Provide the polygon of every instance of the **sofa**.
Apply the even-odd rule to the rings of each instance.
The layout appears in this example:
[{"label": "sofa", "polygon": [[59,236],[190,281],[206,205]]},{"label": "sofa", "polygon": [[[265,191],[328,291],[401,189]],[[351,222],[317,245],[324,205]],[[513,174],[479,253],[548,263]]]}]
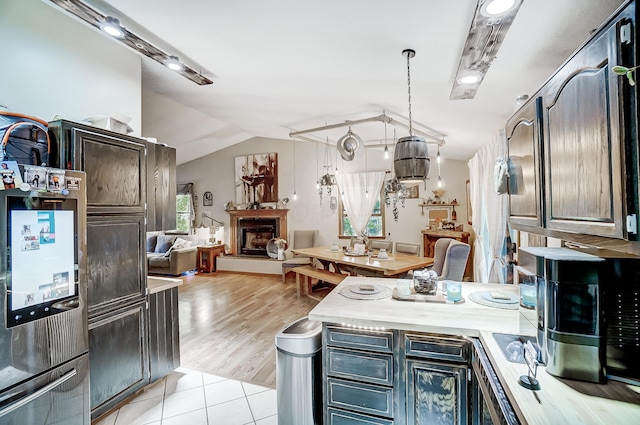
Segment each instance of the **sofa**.
[{"label": "sofa", "polygon": [[196,235],[176,234],[166,234],[163,232],[147,232],[146,243],[148,274],[172,275],[176,276],[188,271],[193,270],[197,268],[197,246],[205,243],[205,241],[199,241]]}]

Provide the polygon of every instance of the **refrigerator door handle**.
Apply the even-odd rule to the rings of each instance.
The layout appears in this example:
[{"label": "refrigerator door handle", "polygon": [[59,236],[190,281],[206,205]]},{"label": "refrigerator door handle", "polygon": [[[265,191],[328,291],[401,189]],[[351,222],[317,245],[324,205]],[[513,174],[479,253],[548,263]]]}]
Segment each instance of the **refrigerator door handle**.
[{"label": "refrigerator door handle", "polygon": [[25,405],[29,403],[70,379],[78,374],[75,368],[70,371],[66,373],[56,380],[45,385],[34,392],[9,405],[4,408],[0,409],[0,417],[4,416]]}]

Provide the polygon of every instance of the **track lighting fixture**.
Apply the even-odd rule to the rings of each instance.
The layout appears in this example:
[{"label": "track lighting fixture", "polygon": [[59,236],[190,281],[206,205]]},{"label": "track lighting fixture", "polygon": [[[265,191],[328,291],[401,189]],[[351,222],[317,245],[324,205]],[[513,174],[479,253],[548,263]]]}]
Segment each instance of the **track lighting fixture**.
[{"label": "track lighting fixture", "polygon": [[492,63],[498,54],[499,49],[523,1],[519,0],[477,0],[475,11],[461,56],[449,99],[454,100],[473,99]]},{"label": "track lighting fixture", "polygon": [[194,82],[199,85],[205,85],[212,84],[213,81],[202,75],[201,69],[197,71],[183,62],[177,57],[135,34],[130,30],[121,25],[120,20],[112,16],[108,16],[90,6],[82,0],[50,0],[48,1],[63,11],[79,19],[91,27],[98,29],[125,45],[132,50],[157,62],[173,70],[184,77]]}]

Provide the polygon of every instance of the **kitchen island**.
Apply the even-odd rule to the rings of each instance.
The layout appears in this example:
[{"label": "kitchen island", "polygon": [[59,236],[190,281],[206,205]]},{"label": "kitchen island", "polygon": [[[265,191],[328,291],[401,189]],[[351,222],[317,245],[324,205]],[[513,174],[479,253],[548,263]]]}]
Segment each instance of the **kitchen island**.
[{"label": "kitchen island", "polygon": [[493,337],[493,333],[535,336],[535,311],[522,309],[512,310],[483,306],[468,299],[471,293],[483,291],[517,294],[517,287],[509,285],[462,283],[462,294],[465,302],[459,304],[399,301],[389,297],[374,300],[348,298],[340,293],[353,285],[372,285],[393,290],[396,280],[355,277],[348,277],[309,313],[309,319],[323,322],[323,363],[325,424],[355,423],[408,424],[419,423],[419,415],[428,415],[424,408],[432,409],[433,402],[425,402],[425,396],[432,396],[433,390],[420,390],[426,380],[440,380],[442,386],[455,389],[452,394],[458,401],[453,407],[441,406],[443,415],[452,418],[441,423],[468,423],[467,418],[478,414],[475,386],[471,380],[471,350],[467,341],[480,341],[516,416],[516,424],[625,424],[640,423],[640,388],[613,381],[600,385],[553,377],[540,366],[537,375],[541,388],[540,392],[527,390],[518,384],[519,376],[527,374],[527,365],[508,361]]}]

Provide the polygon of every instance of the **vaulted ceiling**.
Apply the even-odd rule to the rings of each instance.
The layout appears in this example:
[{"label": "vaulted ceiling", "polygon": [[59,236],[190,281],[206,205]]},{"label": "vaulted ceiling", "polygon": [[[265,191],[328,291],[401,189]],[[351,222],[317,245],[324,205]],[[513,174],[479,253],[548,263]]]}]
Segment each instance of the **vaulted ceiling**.
[{"label": "vaulted ceiling", "polygon": [[[201,87],[147,58],[143,59],[143,134],[176,147],[180,164],[256,136],[287,139],[291,130],[299,130],[386,114],[406,123],[408,116],[407,65],[401,51],[409,47],[418,53],[410,62],[412,115],[416,128],[431,127],[446,135],[442,156],[463,161],[492,139],[514,110],[517,96],[534,93],[552,74],[624,0],[525,0],[475,97],[469,100],[448,100],[476,5],[476,0],[235,0],[89,0],[93,6],[117,16],[125,27],[142,31],[169,45],[172,51],[215,82]],[[384,124],[377,122],[352,127],[369,144],[384,143]],[[308,136],[335,143],[348,129],[312,133]],[[404,127],[397,127],[398,138],[409,134]],[[394,126],[387,128],[390,143]]]}]

